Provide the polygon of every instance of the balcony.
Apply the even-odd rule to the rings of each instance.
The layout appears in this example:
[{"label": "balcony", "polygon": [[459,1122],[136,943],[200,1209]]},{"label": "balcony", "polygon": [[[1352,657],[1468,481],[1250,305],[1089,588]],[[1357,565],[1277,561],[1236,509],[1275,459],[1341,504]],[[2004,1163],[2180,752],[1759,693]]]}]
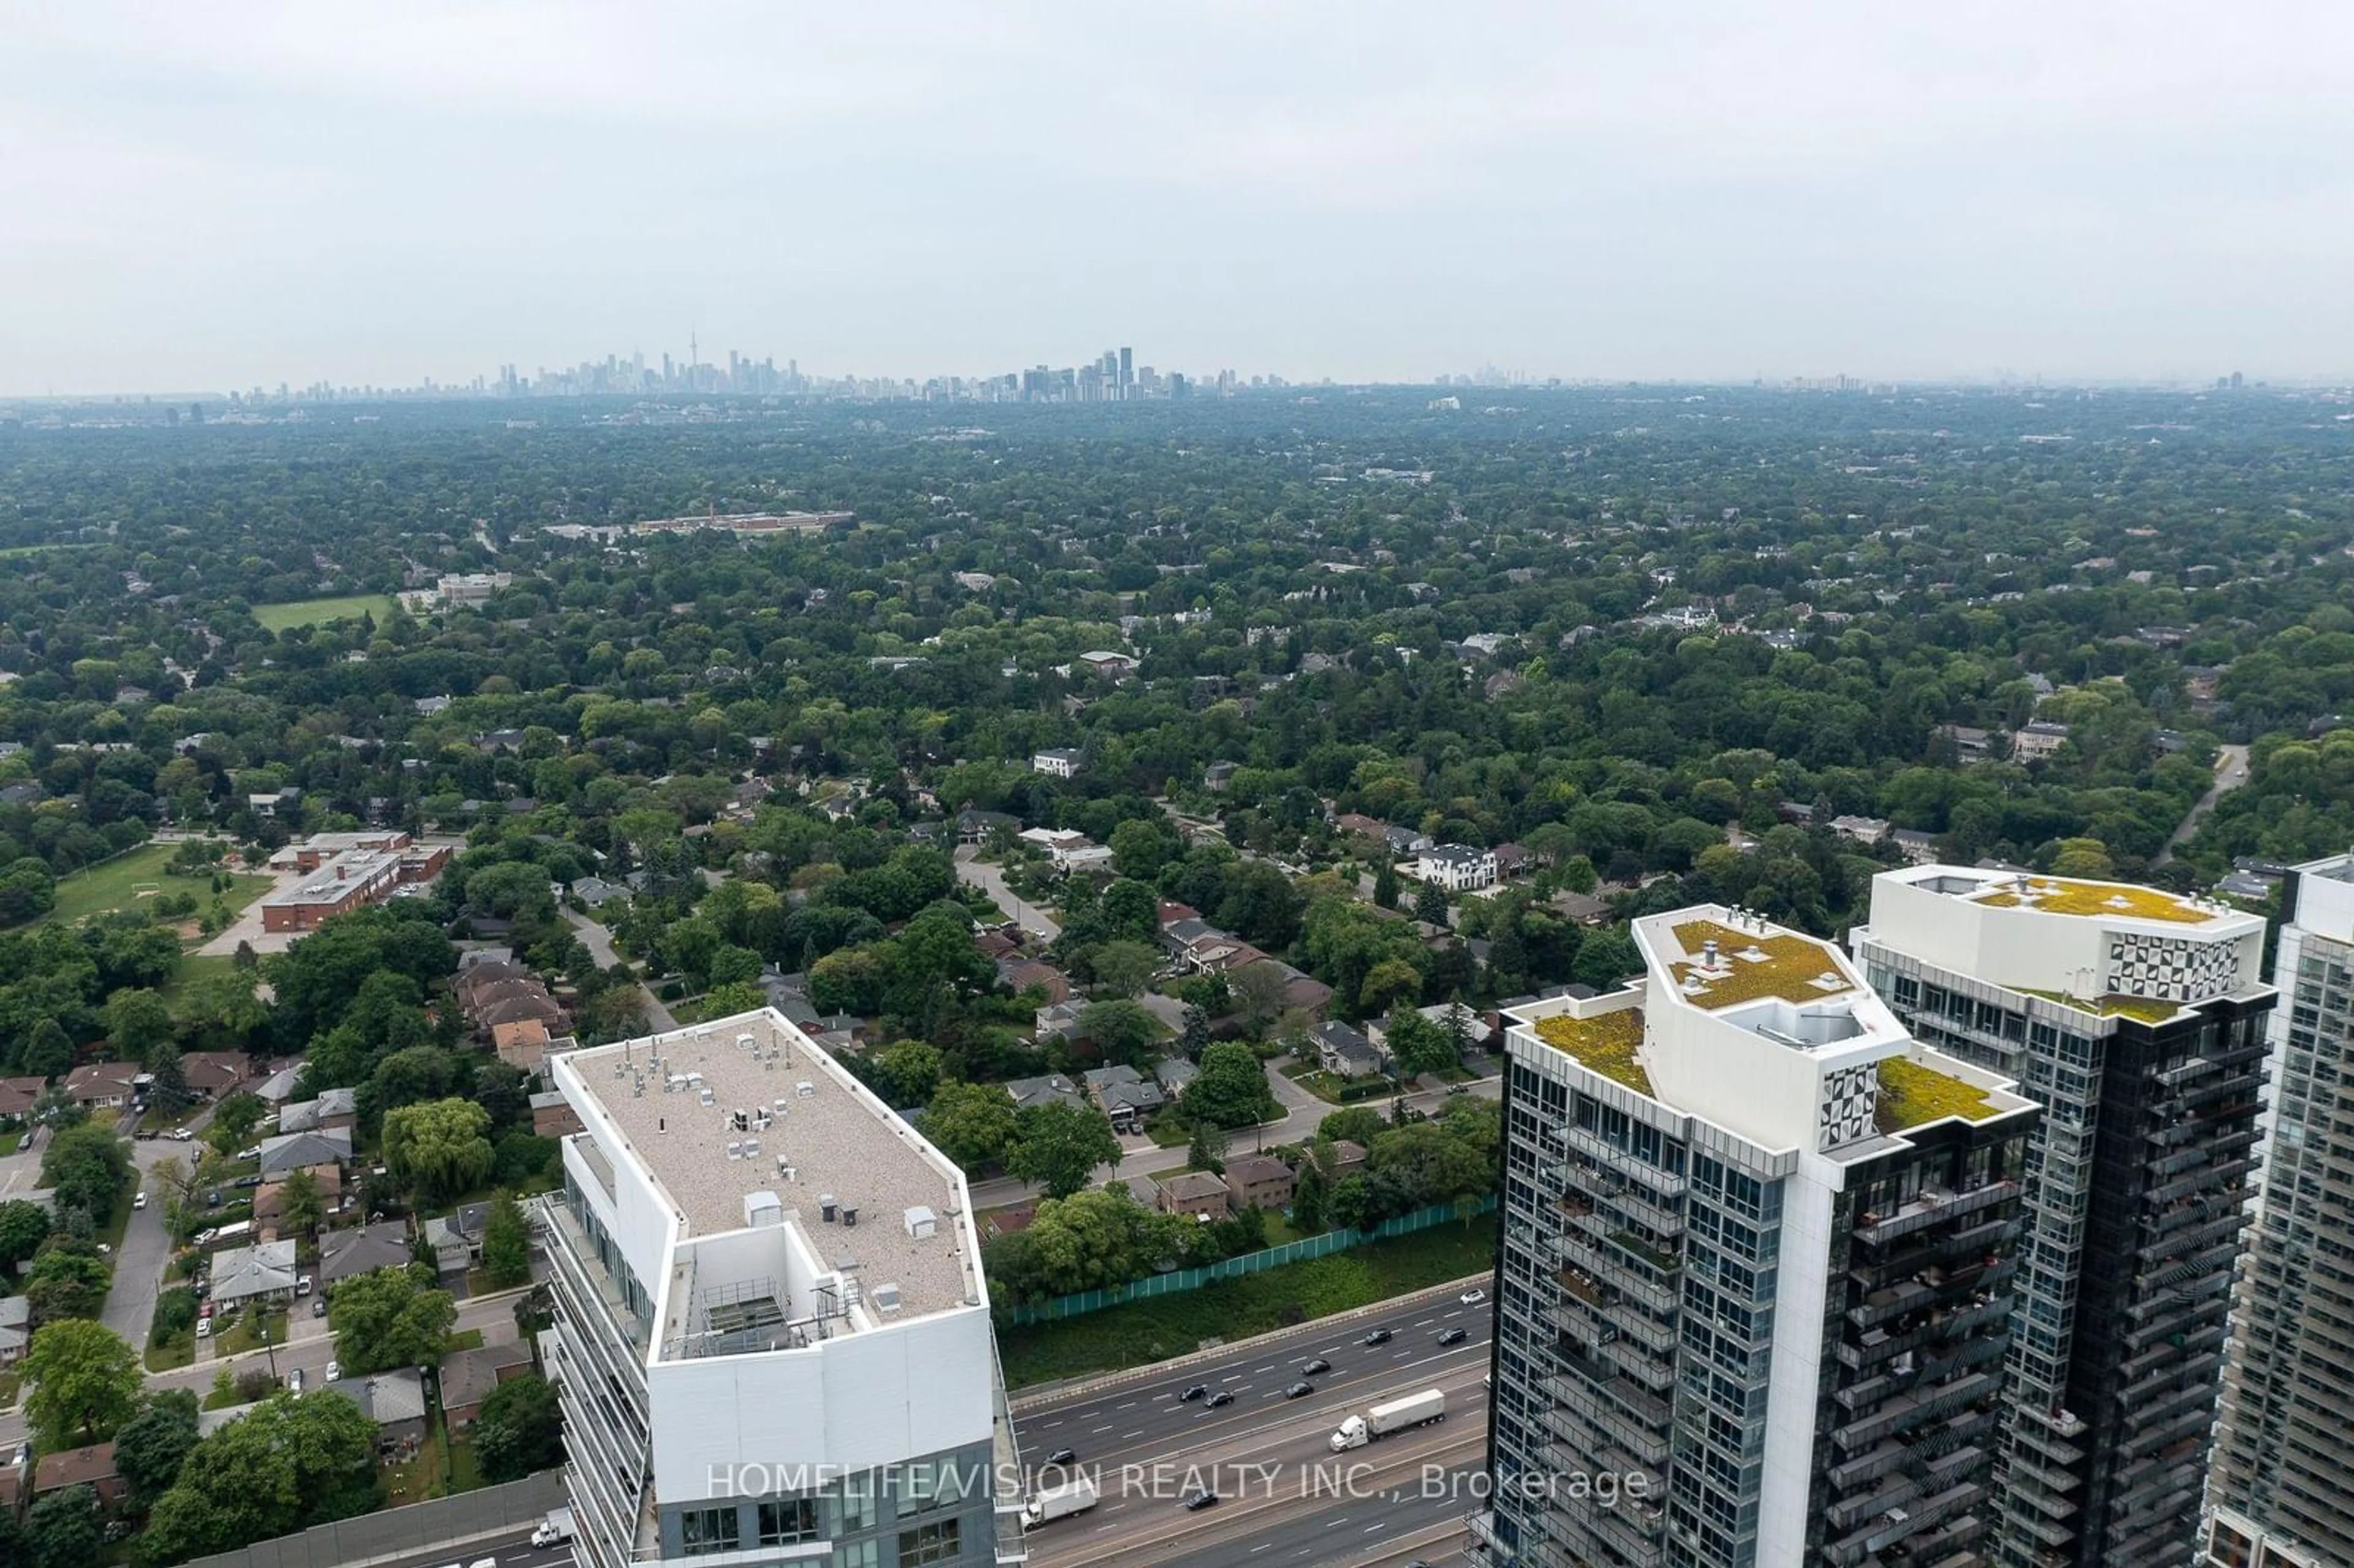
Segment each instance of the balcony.
[{"label": "balcony", "polygon": [[1566,1129],[1565,1136],[1569,1147],[1590,1157],[1612,1174],[1628,1177],[1662,1198],[1681,1198],[1688,1189],[1687,1178],[1660,1170],[1583,1130],[1574,1128]]},{"label": "balcony", "polygon": [[1992,1396],[1999,1388],[1998,1379],[1986,1373],[1973,1373],[1946,1384],[1921,1387],[1893,1397],[1870,1414],[1835,1429],[1832,1439],[1842,1453],[1854,1453],[1890,1435],[1907,1431],[1979,1399]]},{"label": "balcony", "polygon": [[2020,1197],[2022,1192],[2018,1182],[2007,1180],[1988,1183],[1971,1191],[1951,1193],[1925,1191],[1902,1207],[1887,1214],[1863,1213],[1854,1232],[1858,1239],[1874,1246],[1923,1228]]}]

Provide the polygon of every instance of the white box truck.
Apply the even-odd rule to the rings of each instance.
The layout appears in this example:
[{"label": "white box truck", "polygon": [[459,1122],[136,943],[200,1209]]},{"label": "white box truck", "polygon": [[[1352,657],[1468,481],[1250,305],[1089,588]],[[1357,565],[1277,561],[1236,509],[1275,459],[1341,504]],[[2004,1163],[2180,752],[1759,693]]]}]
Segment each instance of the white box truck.
[{"label": "white box truck", "polygon": [[534,1547],[544,1547],[569,1542],[574,1533],[573,1515],[569,1509],[557,1509],[550,1511],[541,1524],[535,1529],[530,1542]]},{"label": "white box truck", "polygon": [[1432,1388],[1373,1406],[1364,1415],[1350,1414],[1330,1438],[1330,1447],[1334,1453],[1354,1448],[1394,1433],[1443,1420],[1447,1410],[1444,1392]]},{"label": "white box truck", "polygon": [[1097,1488],[1091,1478],[1079,1476],[1034,1494],[1023,1508],[1022,1518],[1025,1528],[1033,1528],[1094,1509],[1099,1500]]}]

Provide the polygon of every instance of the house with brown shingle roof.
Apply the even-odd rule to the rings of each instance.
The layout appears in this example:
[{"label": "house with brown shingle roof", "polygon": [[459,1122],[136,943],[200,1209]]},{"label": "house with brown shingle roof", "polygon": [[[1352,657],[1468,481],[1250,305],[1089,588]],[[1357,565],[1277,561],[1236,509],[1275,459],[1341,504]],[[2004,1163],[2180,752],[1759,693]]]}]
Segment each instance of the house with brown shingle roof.
[{"label": "house with brown shingle roof", "polygon": [[530,1351],[518,1341],[455,1352],[441,1362],[440,1389],[446,1420],[453,1431],[472,1426],[479,1414],[482,1404],[499,1383],[519,1377],[531,1371]]},{"label": "house with brown shingle roof", "polygon": [[1229,1214],[1229,1193],[1225,1179],[1211,1171],[1182,1171],[1156,1182],[1156,1206],[1163,1213],[1184,1217],[1199,1217],[1212,1220],[1224,1219]]},{"label": "house with brown shingle roof", "polygon": [[128,1486],[116,1471],[113,1445],[111,1441],[76,1449],[41,1455],[37,1461],[33,1489],[36,1495],[77,1485],[91,1486],[102,1509],[119,1507],[128,1495]]},{"label": "house with brown shingle roof", "polygon": [[64,1083],[65,1093],[86,1110],[123,1106],[132,1096],[140,1069],[135,1064],[108,1061],[85,1064],[71,1070]]},{"label": "house with brown shingle roof", "polygon": [[189,1089],[205,1099],[215,1099],[239,1087],[250,1075],[250,1060],[244,1053],[219,1051],[199,1051],[181,1054],[180,1064]]},{"label": "house with brown shingle roof", "polygon": [[47,1088],[47,1081],[39,1075],[0,1077],[0,1116],[20,1117],[27,1114]]}]

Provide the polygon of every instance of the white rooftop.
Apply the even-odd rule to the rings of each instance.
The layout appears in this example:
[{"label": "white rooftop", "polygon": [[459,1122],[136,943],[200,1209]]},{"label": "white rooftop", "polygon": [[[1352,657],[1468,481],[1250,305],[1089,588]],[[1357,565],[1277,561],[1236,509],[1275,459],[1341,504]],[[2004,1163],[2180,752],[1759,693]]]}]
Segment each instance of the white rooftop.
[{"label": "white rooftop", "polygon": [[[593,1129],[615,1134],[619,1149],[643,1167],[684,1225],[663,1340],[670,1342],[694,1331],[684,1320],[698,1292],[705,1304],[769,1281],[780,1295],[811,1297],[825,1274],[848,1270],[870,1310],[852,1316],[851,1328],[878,1321],[880,1287],[897,1287],[895,1319],[985,1301],[963,1175],[906,1122],[774,1009],[764,1009],[652,1037],[571,1053],[558,1069],[559,1085],[577,1075],[587,1102],[575,1107]],[[904,1217],[920,1209],[940,1217],[920,1235]],[[798,1239],[799,1252],[788,1256],[780,1243],[787,1234]]]}]

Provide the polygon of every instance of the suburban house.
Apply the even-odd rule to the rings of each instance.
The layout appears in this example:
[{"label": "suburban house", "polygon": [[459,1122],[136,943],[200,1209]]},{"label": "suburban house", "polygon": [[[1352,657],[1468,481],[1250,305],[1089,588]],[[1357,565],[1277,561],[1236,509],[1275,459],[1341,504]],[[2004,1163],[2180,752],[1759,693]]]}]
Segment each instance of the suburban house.
[{"label": "suburban house", "polygon": [[1079,655],[1081,663],[1092,673],[1099,677],[1117,680],[1133,675],[1137,670],[1137,662],[1129,654],[1109,651],[1091,651]]},{"label": "suburban house", "polygon": [[1021,827],[1020,819],[1005,813],[967,808],[960,811],[957,820],[957,836],[960,843],[979,844],[992,832],[1000,828],[1018,832]]},{"label": "suburban house", "polygon": [[1204,779],[1204,788],[1210,792],[1220,792],[1227,788],[1234,775],[1238,769],[1238,765],[1230,761],[1217,761],[1210,764],[1205,769]]},{"label": "suburban house", "polygon": [[423,1440],[426,1429],[426,1403],[421,1378],[414,1367],[362,1377],[346,1378],[326,1385],[329,1389],[352,1400],[380,1429],[380,1441],[409,1449]]},{"label": "suburban house", "polygon": [[1225,1178],[1209,1171],[1179,1171],[1156,1182],[1156,1206],[1163,1213],[1211,1221],[1227,1218],[1230,1213],[1228,1187]]},{"label": "suburban house", "polygon": [[1145,1117],[1162,1108],[1168,1100],[1158,1082],[1142,1076],[1133,1067],[1119,1065],[1086,1072],[1083,1075],[1092,1096],[1118,1130],[1134,1131]]},{"label": "suburban house", "polygon": [[1414,874],[1425,883],[1452,892],[1466,892],[1494,886],[1498,877],[1497,859],[1493,851],[1469,846],[1450,844],[1420,848]]},{"label": "suburban house", "polygon": [[1370,841],[1386,841],[1387,824],[1362,813],[1349,812],[1341,814],[1334,818],[1332,824],[1338,832]]},{"label": "suburban house", "polygon": [[1042,1042],[1049,1038],[1071,1039],[1078,1035],[1081,1003],[1066,1001],[1053,1003],[1036,1010],[1034,1017],[1036,1037]]},{"label": "suburban house", "polygon": [[426,1246],[434,1255],[438,1271],[442,1274],[461,1273],[479,1262],[488,1212],[487,1203],[466,1204],[450,1215],[434,1217],[425,1222],[423,1234]]},{"label": "suburban house", "polygon": [[35,1495],[80,1485],[90,1486],[101,1508],[111,1510],[125,1502],[129,1490],[127,1482],[117,1473],[112,1441],[40,1456],[36,1465],[33,1489]]},{"label": "suburban house", "polygon": [[609,882],[600,876],[590,874],[575,879],[569,885],[569,894],[589,910],[599,909],[613,901],[629,896],[627,889]]},{"label": "suburban house", "polygon": [[1257,1207],[1271,1213],[1285,1210],[1290,1202],[1295,1177],[1289,1166],[1271,1156],[1246,1155],[1226,1161],[1225,1182],[1231,1205],[1236,1209]]},{"label": "suburban house", "polygon": [[1071,996],[1072,986],[1068,977],[1055,966],[1042,961],[1005,959],[998,960],[997,969],[999,980],[1016,993],[1037,988],[1042,989],[1050,1003],[1063,1002]]},{"label": "suburban house", "polygon": [[1195,1065],[1182,1056],[1170,1056],[1155,1065],[1154,1076],[1166,1096],[1172,1100],[1178,1098],[1198,1073]]},{"label": "suburban house", "polygon": [[281,1134],[302,1132],[320,1132],[355,1128],[356,1122],[355,1090],[348,1087],[324,1089],[313,1100],[288,1103],[281,1110],[280,1129]]},{"label": "suburban house", "polygon": [[29,1340],[29,1302],[27,1298],[18,1295],[0,1299],[0,1365],[12,1365],[23,1356]]},{"label": "suburban house", "polygon": [[1939,854],[1936,834],[1918,830],[1895,829],[1889,835],[1908,863],[1914,864],[1926,864],[1935,861]]},{"label": "suburban house", "polygon": [[1365,1035],[1351,1025],[1334,1020],[1320,1024],[1311,1034],[1320,1065],[1326,1071],[1342,1078],[1352,1079],[1377,1075],[1385,1070],[1384,1055]]},{"label": "suburban house", "polygon": [[47,1080],[37,1075],[0,1077],[0,1117],[23,1117],[28,1113],[47,1089]]},{"label": "suburban house", "polygon": [[1426,835],[1414,829],[1394,825],[1385,825],[1382,832],[1383,840],[1393,856],[1416,855],[1432,846],[1433,841]]},{"label": "suburban house", "polygon": [[1363,1145],[1352,1139],[1332,1139],[1329,1146],[1329,1160],[1324,1166],[1327,1175],[1335,1179],[1363,1168],[1367,1158],[1367,1150]]},{"label": "suburban house", "polygon": [[1040,1076],[1008,1081],[1004,1086],[1018,1112],[1032,1106],[1054,1103],[1083,1107],[1087,1103],[1077,1086],[1067,1077],[1057,1073]]},{"label": "suburban house", "polygon": [[292,1098],[299,1080],[302,1065],[300,1062],[273,1065],[269,1074],[252,1091],[267,1104],[275,1107],[282,1106]]},{"label": "suburban house", "polygon": [[192,1092],[207,1100],[216,1099],[243,1085],[250,1075],[250,1060],[244,1053],[217,1051],[196,1051],[181,1054],[180,1062],[186,1082]]},{"label": "suburban house", "polygon": [[499,1383],[528,1372],[532,1359],[527,1347],[516,1341],[452,1353],[442,1361],[440,1382],[441,1401],[447,1423],[454,1430],[462,1430],[473,1425],[483,1402]]},{"label": "suburban house", "polygon": [[[1497,1033],[1482,1015],[1459,1003],[1445,1001],[1415,1010],[1423,1017],[1451,1035],[1459,1033],[1462,1054],[1475,1054],[1484,1050]],[[1394,1016],[1368,1025],[1365,1033],[1370,1042],[1386,1054],[1390,1031],[1394,1022]]]},{"label": "suburban house", "polygon": [[[255,1189],[251,1216],[257,1227],[276,1225],[283,1221],[285,1210],[284,1183],[282,1180],[267,1182]],[[305,1169],[312,1179],[323,1213],[333,1214],[342,1208],[344,1201],[341,1167],[329,1163]]]},{"label": "suburban house", "polygon": [[1082,754],[1074,748],[1048,748],[1034,752],[1030,762],[1035,772],[1061,779],[1074,778],[1082,765]]},{"label": "suburban house", "polygon": [[577,1113],[560,1092],[551,1091],[530,1096],[534,1136],[546,1138],[562,1138],[583,1132],[584,1127]]},{"label": "suburban house", "polygon": [[285,1134],[264,1139],[260,1145],[260,1173],[265,1177],[282,1174],[295,1169],[330,1163],[345,1166],[353,1159],[353,1139],[351,1129],[343,1128],[334,1129]]},{"label": "suburban house", "polygon": [[210,1298],[217,1309],[231,1308],[249,1300],[292,1298],[297,1281],[296,1241],[288,1239],[220,1250],[213,1255]]},{"label": "suburban house", "polygon": [[1833,818],[1829,825],[1835,834],[1867,847],[1876,846],[1886,840],[1891,831],[1891,823],[1886,820],[1843,813]]},{"label": "suburban house", "polygon": [[1108,867],[1114,856],[1108,847],[1097,844],[1082,833],[1069,831],[1036,828],[1023,831],[1018,837],[1046,853],[1055,867],[1066,871]]},{"label": "suburban house", "polygon": [[533,1015],[494,1024],[491,1031],[491,1043],[500,1061],[526,1073],[537,1073],[553,1039],[546,1018]]},{"label": "suburban house", "polygon": [[107,1061],[85,1064],[71,1070],[64,1081],[64,1093],[85,1111],[122,1107],[132,1098],[141,1069],[134,1064]]},{"label": "suburban house", "polygon": [[394,1219],[328,1233],[321,1241],[319,1276],[322,1286],[331,1286],[341,1280],[387,1267],[405,1267],[416,1257],[405,1223]]},{"label": "suburban house", "polygon": [[2013,758],[2022,762],[2047,759],[2057,753],[2069,737],[2070,728],[2066,724],[2038,720],[2024,725],[2012,737]]}]

